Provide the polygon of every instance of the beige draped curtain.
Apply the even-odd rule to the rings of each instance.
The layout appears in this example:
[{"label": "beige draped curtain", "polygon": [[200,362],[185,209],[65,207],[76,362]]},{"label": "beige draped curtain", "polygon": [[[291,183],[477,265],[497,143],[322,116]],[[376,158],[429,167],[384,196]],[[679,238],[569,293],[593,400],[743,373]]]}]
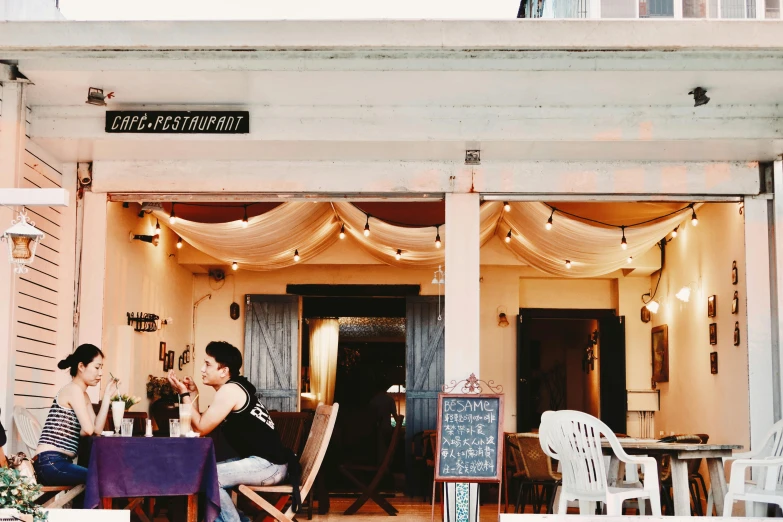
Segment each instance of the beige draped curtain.
[{"label": "beige draped curtain", "polygon": [[310,363],[310,374],[311,392],[315,397],[316,401],[329,405],[333,404],[336,378],[339,334],[339,323],[337,319],[330,318],[328,319],[309,319]]},{"label": "beige draped curtain", "polygon": [[[199,250],[227,264],[237,261],[241,269],[260,271],[279,269],[295,265],[294,253],[298,251],[301,262],[316,257],[338,241],[341,226],[345,224],[345,232],[363,249],[377,259],[389,265],[405,268],[432,269],[445,264],[445,248],[435,247],[436,227],[400,227],[369,217],[370,236],[363,236],[367,215],[349,202],[288,202],[250,220],[247,227],[243,229],[241,221],[214,224],[193,222],[180,219],[170,227],[186,241]],[[626,229],[628,250],[620,249],[621,231],[617,228],[603,226],[555,213],[553,230],[546,230],[544,226],[552,211],[547,204],[535,202],[513,202],[507,213],[500,202],[484,202],[480,210],[480,245],[484,245],[493,235],[505,240],[508,230],[512,231],[513,240],[505,244],[517,258],[546,273],[563,277],[594,277],[607,274],[626,266],[628,257],[641,255],[677,226],[690,217],[690,212],[686,211],[640,226]],[[590,209],[598,215],[608,214],[607,222],[615,223],[614,218],[626,223],[640,222],[666,213],[665,209],[630,206],[623,215],[613,215],[617,207],[597,204]],[[441,226],[439,232],[444,245],[447,240],[445,226]],[[169,217],[162,212],[154,212],[158,219],[165,220]],[[565,260],[571,260],[571,269],[566,269]],[[398,249],[402,252],[399,261],[395,256]]]}]

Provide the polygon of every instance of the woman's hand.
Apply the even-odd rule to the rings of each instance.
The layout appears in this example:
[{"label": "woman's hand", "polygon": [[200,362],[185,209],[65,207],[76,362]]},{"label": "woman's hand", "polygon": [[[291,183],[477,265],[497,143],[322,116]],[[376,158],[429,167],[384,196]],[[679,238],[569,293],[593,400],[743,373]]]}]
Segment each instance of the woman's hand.
[{"label": "woman's hand", "polygon": [[118,384],[117,386],[118,380],[116,379],[111,379],[109,383],[106,387],[103,398],[104,402],[109,402],[112,397],[117,394],[118,390]]},{"label": "woman's hand", "polygon": [[188,392],[188,386],[177,378],[177,377],[173,370],[170,370],[167,377],[169,382],[176,393],[181,394]]},{"label": "woman's hand", "polygon": [[195,383],[191,377],[184,377],[183,382],[186,386],[188,391],[192,393],[198,391],[198,389]]}]

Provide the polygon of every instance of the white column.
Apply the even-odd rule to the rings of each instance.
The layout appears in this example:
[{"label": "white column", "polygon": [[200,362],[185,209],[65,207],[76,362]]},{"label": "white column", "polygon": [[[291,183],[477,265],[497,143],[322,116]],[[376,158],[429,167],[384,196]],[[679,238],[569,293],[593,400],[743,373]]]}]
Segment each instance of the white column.
[{"label": "white column", "polygon": [[480,299],[480,236],[479,194],[446,194],[445,285],[445,381],[466,379],[473,372],[478,378],[480,367],[480,327],[479,323]]},{"label": "white column", "polygon": [[[103,330],[104,290],[104,285],[109,283],[105,281],[106,269],[107,198],[105,194],[98,194],[84,191],[84,213],[80,278],[80,292],[78,316],[78,344],[91,343],[103,349],[105,338]],[[95,387],[89,387],[88,393],[94,402],[98,403],[100,390]]]},{"label": "white column", "polygon": [[[15,355],[13,339],[14,325],[14,302],[16,277],[8,258],[7,244],[1,243],[0,259],[0,369],[0,406],[2,413],[0,420],[9,433],[8,440],[12,440],[11,434],[15,367]],[[2,97],[2,105],[0,109],[0,188],[16,188],[25,132],[23,85],[13,82],[4,82],[1,87]],[[10,226],[12,220],[16,218],[14,210],[0,206],[0,233]]]},{"label": "white column", "polygon": [[771,281],[768,206],[768,199],[761,198],[746,198],[744,206],[745,226],[745,241],[748,331],[747,335],[748,353],[750,419],[751,447],[755,449],[774,422],[773,391],[773,376],[779,375],[779,368],[773,368],[772,344],[773,340],[770,285]]}]

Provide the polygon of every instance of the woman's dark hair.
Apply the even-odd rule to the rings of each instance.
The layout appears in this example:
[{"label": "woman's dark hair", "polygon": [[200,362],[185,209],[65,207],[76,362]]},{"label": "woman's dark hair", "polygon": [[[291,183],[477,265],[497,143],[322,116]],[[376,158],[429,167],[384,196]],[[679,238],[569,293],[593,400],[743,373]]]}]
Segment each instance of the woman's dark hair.
[{"label": "woman's dark hair", "polygon": [[70,375],[73,377],[77,375],[79,362],[86,366],[98,356],[104,357],[103,352],[97,347],[91,344],[82,344],[71,354],[66,359],[62,360],[58,363],[58,368],[63,369],[70,368]]},{"label": "woman's dark hair", "polygon": [[231,378],[237,377],[242,365],[242,356],[239,350],[234,346],[229,343],[222,341],[212,341],[207,345],[205,350],[208,355],[214,358],[220,367],[227,367]]}]

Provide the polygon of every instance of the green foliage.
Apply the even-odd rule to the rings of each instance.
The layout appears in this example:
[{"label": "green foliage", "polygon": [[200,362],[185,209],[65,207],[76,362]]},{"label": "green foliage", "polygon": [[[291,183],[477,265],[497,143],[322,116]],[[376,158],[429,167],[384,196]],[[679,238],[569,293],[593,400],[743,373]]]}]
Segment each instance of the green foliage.
[{"label": "green foliage", "polygon": [[0,509],[14,509],[23,514],[32,514],[36,522],[46,521],[48,516],[39,505],[35,504],[35,500],[39,495],[41,490],[41,486],[35,483],[25,476],[22,476],[18,470],[9,468],[0,468]]},{"label": "green foliage", "polygon": [[166,377],[156,377],[149,375],[147,384],[146,385],[147,397],[152,400],[155,400],[161,398],[175,398],[177,396]]}]

